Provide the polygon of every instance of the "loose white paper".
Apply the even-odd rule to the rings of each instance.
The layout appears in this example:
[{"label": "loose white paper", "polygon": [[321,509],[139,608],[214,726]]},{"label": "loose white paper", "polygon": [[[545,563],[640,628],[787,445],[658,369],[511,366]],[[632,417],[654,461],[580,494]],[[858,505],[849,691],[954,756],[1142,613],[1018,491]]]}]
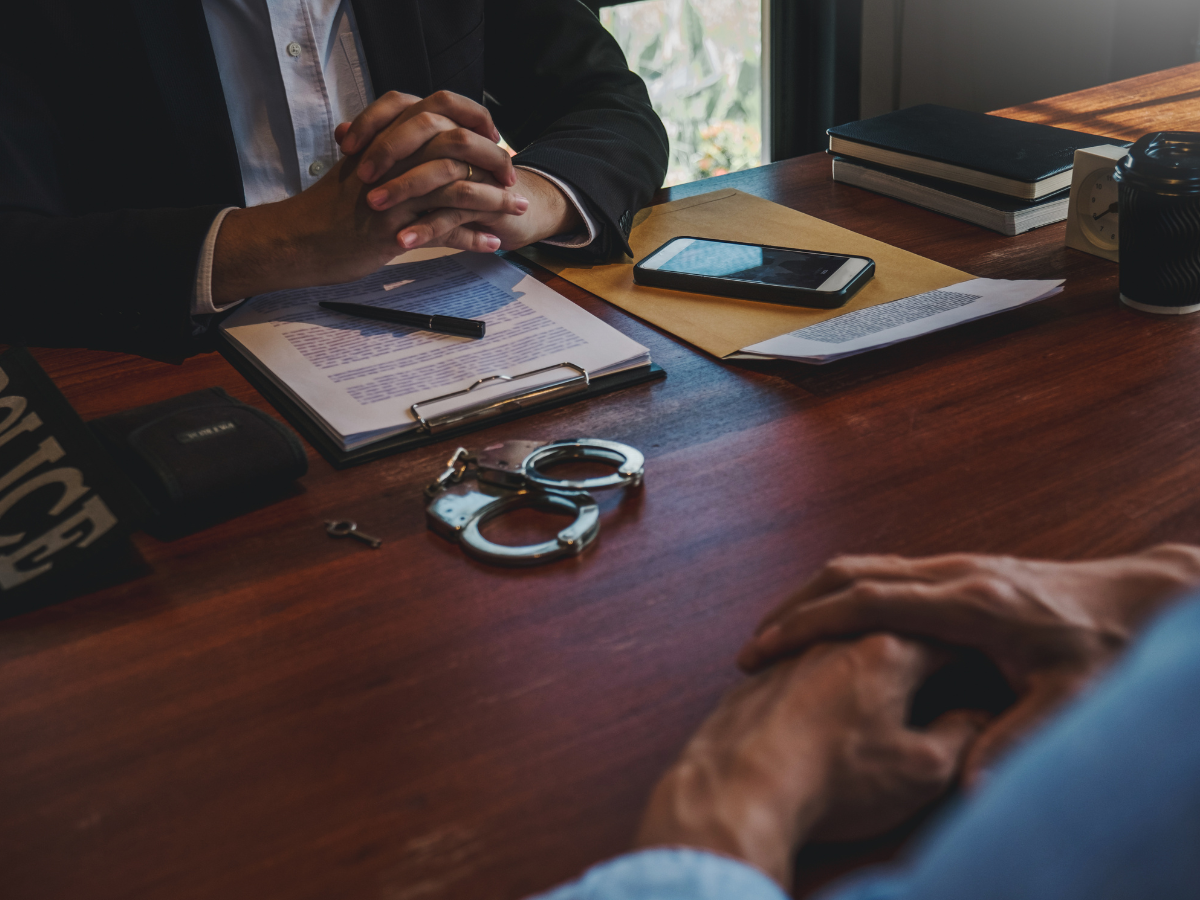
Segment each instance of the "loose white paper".
[{"label": "loose white paper", "polygon": [[754,359],[785,359],[815,364],[822,364],[893,344],[1045,299],[1061,291],[1063,281],[975,279],[941,289],[854,311],[745,348],[729,358]]},{"label": "loose white paper", "polygon": [[[222,323],[222,331],[260,370],[310,412],[321,427],[347,450],[418,426],[410,406],[469,387],[479,379],[500,374],[511,376],[570,362],[596,377],[649,363],[649,351],[499,257],[463,253],[415,261],[403,256],[366,278],[347,284],[277,292],[255,297]],[[349,316],[321,309],[318,301],[347,301],[409,311],[484,320],[488,331],[482,340],[443,335]],[[534,386],[560,381],[572,372],[560,369],[532,379],[490,382],[463,399],[437,406],[438,413],[524,393]]]}]

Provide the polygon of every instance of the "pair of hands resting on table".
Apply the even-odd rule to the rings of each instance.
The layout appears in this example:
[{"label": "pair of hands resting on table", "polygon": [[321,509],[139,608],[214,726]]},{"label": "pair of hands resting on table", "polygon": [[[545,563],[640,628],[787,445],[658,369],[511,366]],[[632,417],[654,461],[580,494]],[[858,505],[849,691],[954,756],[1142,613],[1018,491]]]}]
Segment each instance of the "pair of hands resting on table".
[{"label": "pair of hands resting on table", "polygon": [[213,262],[212,295],[216,307],[266,291],[350,281],[369,274],[403,251],[423,246],[443,246],[486,253],[519,247],[582,228],[579,213],[556,185],[533,172],[515,169],[486,108],[460,95],[442,91],[424,99],[392,91],[373,103],[352,122],[339,125],[334,135],[345,154],[316,185],[283,201],[230,212],[218,232]]},{"label": "pair of hands resting on table", "polygon": [[[765,618],[738,658],[741,666],[754,675],[727,695],[654,790],[637,837],[638,846],[690,846],[744,859],[789,888],[795,851],[808,839],[855,840],[887,832],[941,796],[962,775],[974,782],[1006,750],[1052,714],[1110,663],[1145,621],[1188,586],[1200,582],[1200,547],[1163,545],[1138,554],[1098,561],[1063,563],[964,554],[921,559],[867,556],[837,558]],[[1019,699],[999,717],[968,711],[948,712],[924,730],[906,725],[913,693],[949,656],[949,646],[982,651],[998,666]]]}]

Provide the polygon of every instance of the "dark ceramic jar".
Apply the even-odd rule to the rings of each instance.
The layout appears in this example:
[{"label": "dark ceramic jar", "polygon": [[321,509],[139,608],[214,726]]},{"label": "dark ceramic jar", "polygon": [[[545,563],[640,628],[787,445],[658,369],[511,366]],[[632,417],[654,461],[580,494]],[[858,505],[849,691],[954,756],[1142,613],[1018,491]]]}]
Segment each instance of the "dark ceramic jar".
[{"label": "dark ceramic jar", "polygon": [[1161,132],[1145,135],[1132,146],[1129,153],[1118,163],[1115,178],[1119,183],[1120,249],[1120,292],[1122,302],[1136,309],[1159,314],[1184,314],[1200,311],[1200,134],[1187,132]]}]

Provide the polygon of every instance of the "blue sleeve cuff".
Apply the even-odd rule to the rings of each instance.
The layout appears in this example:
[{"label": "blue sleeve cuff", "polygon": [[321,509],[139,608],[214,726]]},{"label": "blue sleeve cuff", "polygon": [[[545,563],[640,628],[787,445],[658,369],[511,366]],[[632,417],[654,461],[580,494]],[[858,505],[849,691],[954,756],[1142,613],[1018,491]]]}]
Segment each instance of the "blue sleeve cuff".
[{"label": "blue sleeve cuff", "polygon": [[540,896],[537,900],[735,900],[789,900],[777,884],[757,869],[729,858],[692,849],[651,849],[623,856],[591,868],[579,879]]}]

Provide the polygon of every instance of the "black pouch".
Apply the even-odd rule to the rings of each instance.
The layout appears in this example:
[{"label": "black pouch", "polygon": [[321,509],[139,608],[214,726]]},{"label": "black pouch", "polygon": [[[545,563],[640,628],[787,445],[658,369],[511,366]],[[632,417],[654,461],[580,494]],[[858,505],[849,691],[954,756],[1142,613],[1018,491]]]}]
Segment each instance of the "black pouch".
[{"label": "black pouch", "polygon": [[143,493],[158,514],[159,525],[168,531],[195,530],[284,496],[295,480],[306,474],[308,462],[304,447],[291,431],[269,415],[235,399],[219,388],[209,388],[88,422],[97,437]]}]

